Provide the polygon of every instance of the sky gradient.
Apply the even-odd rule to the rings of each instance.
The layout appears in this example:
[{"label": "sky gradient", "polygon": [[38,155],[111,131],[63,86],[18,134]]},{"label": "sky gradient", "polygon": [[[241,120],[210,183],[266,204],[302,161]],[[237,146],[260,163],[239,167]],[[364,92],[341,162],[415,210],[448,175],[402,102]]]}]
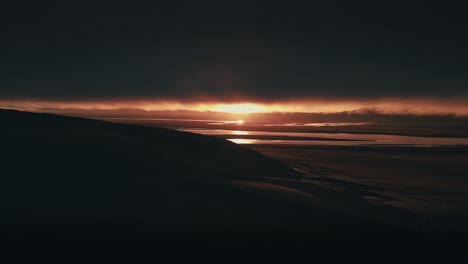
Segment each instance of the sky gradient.
[{"label": "sky gradient", "polygon": [[45,104],[89,104],[93,102],[107,105],[122,102],[135,106],[134,102],[154,102],[156,107],[163,102],[187,105],[206,103],[256,103],[265,105],[302,103],[298,109],[310,106],[312,102],[340,105],[334,108],[341,110],[344,103],[357,108],[394,104],[394,109],[404,111],[418,105],[430,112],[467,113],[465,101],[468,97],[468,52],[466,4],[447,1],[442,3],[383,1],[364,2],[354,1],[310,1],[306,4],[289,1],[283,4],[249,1],[222,2],[176,1],[149,4],[110,2],[69,1],[60,4],[36,3],[6,4],[0,12],[2,39],[0,43],[0,96],[1,106],[12,105],[18,108],[33,102]]}]

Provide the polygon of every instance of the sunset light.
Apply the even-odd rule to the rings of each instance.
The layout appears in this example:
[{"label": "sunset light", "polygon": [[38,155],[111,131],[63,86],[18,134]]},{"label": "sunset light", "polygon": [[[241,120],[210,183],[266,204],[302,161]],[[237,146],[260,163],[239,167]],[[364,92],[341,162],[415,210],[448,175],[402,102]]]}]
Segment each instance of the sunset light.
[{"label": "sunset light", "polygon": [[218,112],[234,113],[243,114],[262,112],[266,111],[265,107],[255,104],[222,104],[224,105],[219,105],[213,108],[212,110]]},{"label": "sunset light", "polygon": [[246,131],[243,131],[235,130],[231,132],[231,134],[236,135],[246,135],[250,134]]},{"label": "sunset light", "polygon": [[227,124],[236,124],[240,125],[244,124],[245,121],[243,120],[236,120],[234,121],[226,121],[222,123]]},{"label": "sunset light", "polygon": [[239,115],[237,118],[243,118],[243,115],[255,113],[290,112],[313,113],[329,113],[367,109],[377,109],[382,113],[446,114],[464,115],[468,115],[468,107],[463,99],[440,99],[436,100],[427,98],[395,98],[383,99],[339,100],[315,98],[311,99],[296,100],[281,102],[254,102],[223,103],[196,101],[180,102],[176,101],[146,100],[141,99],[137,100],[90,100],[86,101],[78,100],[74,101],[36,100],[0,100],[0,108],[5,108],[39,112],[43,111],[62,112],[85,111],[90,113],[94,113],[98,111],[115,111],[126,112],[127,110],[148,112],[153,111],[180,111],[215,112],[228,114]]},{"label": "sunset light", "polygon": [[193,255],[211,255],[220,260],[261,258],[263,263],[281,259],[304,259],[310,262],[350,262],[369,259],[411,260],[416,263],[436,262],[451,263],[468,257],[462,242],[468,239],[468,51],[466,1],[355,1],[100,1],[9,1],[1,6],[0,113],[0,179],[1,245],[18,249],[60,250],[64,247],[86,249],[148,250],[193,261]]}]

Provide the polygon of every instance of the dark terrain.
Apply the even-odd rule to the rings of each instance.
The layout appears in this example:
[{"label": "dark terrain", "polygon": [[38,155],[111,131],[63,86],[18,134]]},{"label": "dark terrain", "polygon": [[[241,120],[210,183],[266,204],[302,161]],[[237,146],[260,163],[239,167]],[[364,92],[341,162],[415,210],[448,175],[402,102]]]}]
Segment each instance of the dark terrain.
[{"label": "dark terrain", "polygon": [[[413,224],[428,232],[451,233],[467,232],[468,228],[468,147],[464,146],[424,147],[408,146],[327,146],[273,145],[245,145],[267,156],[283,161],[303,175],[303,182],[343,191],[341,193],[352,193],[374,204],[389,206],[400,209],[418,216],[417,221]],[[355,212],[363,214],[362,210]],[[354,208],[348,208],[351,212]],[[376,213],[375,210],[368,213]]]},{"label": "dark terrain", "polygon": [[[277,255],[297,256],[301,255],[367,258],[376,255],[384,255],[396,258],[421,258],[464,256],[460,246],[466,239],[462,222],[462,229],[433,229],[421,224],[421,215],[397,206],[375,203],[348,189],[330,188],[316,181],[310,181],[309,176],[292,169],[283,163],[223,139],[160,128],[118,124],[86,119],[4,110],[0,110],[1,181],[0,186],[0,223],[2,247],[141,247],[163,249],[200,254],[231,254],[238,256],[249,253],[273,257]],[[465,181],[461,174],[456,181]]]}]

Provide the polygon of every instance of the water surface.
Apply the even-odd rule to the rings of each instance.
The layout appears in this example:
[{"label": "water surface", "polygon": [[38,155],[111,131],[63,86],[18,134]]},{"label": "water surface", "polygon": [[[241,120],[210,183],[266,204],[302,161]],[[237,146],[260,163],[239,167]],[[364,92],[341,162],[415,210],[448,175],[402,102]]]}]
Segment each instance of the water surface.
[{"label": "water surface", "polygon": [[[333,133],[315,133],[293,132],[250,131],[217,129],[179,129],[183,131],[202,134],[206,135],[221,136],[233,142],[240,144],[273,144],[316,145],[396,145],[435,146],[452,146],[463,145],[468,146],[468,138],[425,137],[393,135],[367,134]],[[273,136],[277,139],[267,139]],[[294,138],[300,138],[298,140]]]}]

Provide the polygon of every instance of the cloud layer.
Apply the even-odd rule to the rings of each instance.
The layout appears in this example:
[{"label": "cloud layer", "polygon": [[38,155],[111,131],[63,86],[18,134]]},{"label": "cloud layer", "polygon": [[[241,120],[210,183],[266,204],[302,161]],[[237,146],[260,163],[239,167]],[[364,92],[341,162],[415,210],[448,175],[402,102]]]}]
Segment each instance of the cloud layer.
[{"label": "cloud layer", "polygon": [[141,100],[195,102],[213,101],[226,102],[254,101],[267,103],[319,98],[325,100],[379,100],[387,98],[426,98],[447,100],[451,98],[468,98],[468,41],[464,36],[468,25],[463,6],[426,3],[422,5],[394,1],[387,3],[357,3],[353,1],[312,1],[304,5],[244,3],[240,1],[230,5],[202,1],[165,4],[126,5],[80,1],[70,3],[4,6],[0,15],[2,38],[0,45],[0,98],[6,100],[78,101],[125,100]]}]

